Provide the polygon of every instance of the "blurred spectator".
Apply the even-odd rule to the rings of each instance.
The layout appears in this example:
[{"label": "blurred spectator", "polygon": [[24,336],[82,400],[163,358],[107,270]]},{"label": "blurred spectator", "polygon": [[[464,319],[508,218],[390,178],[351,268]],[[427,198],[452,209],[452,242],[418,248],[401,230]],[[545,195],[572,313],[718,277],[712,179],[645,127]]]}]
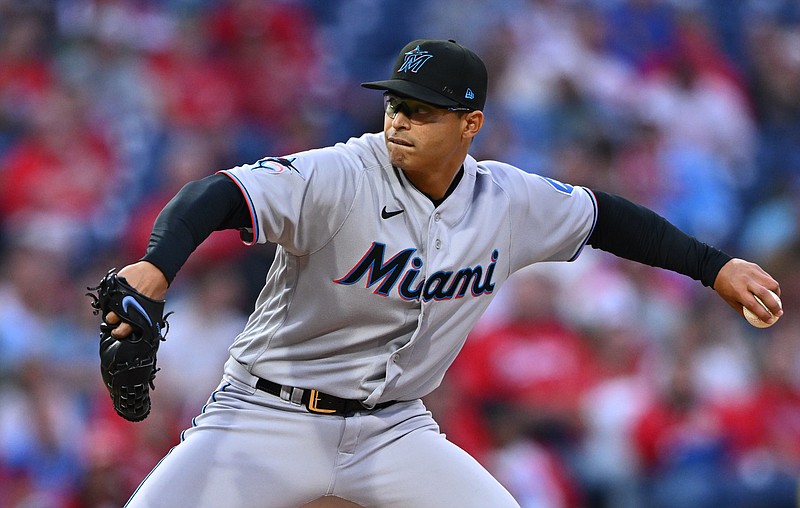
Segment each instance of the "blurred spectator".
[{"label": "blurred spectator", "polygon": [[624,508],[635,508],[642,505],[637,483],[640,466],[633,443],[633,426],[645,408],[650,395],[650,381],[647,374],[647,355],[652,353],[631,326],[611,325],[600,323],[591,331],[598,365],[598,380],[585,394],[582,404],[584,427],[579,472],[585,494],[590,501],[589,506]]},{"label": "blurred spectator", "polygon": [[[450,378],[463,398],[461,404],[471,405],[481,427],[472,429],[473,434],[483,428],[485,444],[490,448],[476,453],[524,506],[544,506],[563,507],[578,506],[581,496],[575,475],[577,453],[583,430],[580,412],[581,399],[595,379],[596,369],[590,348],[583,337],[560,321],[556,307],[557,288],[542,270],[530,269],[516,274],[507,291],[506,314],[495,323],[482,326],[470,338],[451,369]],[[460,443],[451,433],[450,438],[462,446],[481,445],[480,441]],[[450,418],[450,424],[457,429],[459,423]]]},{"label": "blurred spectator", "polygon": [[691,374],[691,357],[684,351],[678,353],[664,374],[663,382],[656,398],[652,400],[634,424],[634,443],[643,467],[644,505],[652,508],[709,507],[730,506],[731,501],[728,497],[730,480],[726,465],[730,437],[721,416],[714,406],[698,397]]},{"label": "blurred spectator", "polygon": [[101,130],[113,154],[114,176],[104,195],[96,196],[101,211],[92,223],[91,236],[81,254],[91,261],[94,247],[113,242],[124,233],[130,212],[146,195],[159,189],[160,177],[156,159],[164,133],[160,112],[164,99],[159,92],[156,82],[146,63],[152,54],[164,50],[173,40],[175,20],[153,3],[116,1],[96,3],[84,0],[57,3],[56,24],[66,37],[54,63],[61,80],[80,95],[84,109],[81,113],[92,125]]},{"label": "blurred spectator", "polygon": [[518,273],[511,288],[507,318],[492,327],[481,328],[480,334],[471,336],[454,365],[456,379],[462,391],[467,393],[480,404],[501,403],[509,404],[527,423],[527,431],[553,446],[570,448],[581,431],[579,412],[581,397],[594,381],[596,373],[593,357],[586,339],[560,321],[555,305],[557,293],[553,282],[539,271],[532,270]]},{"label": "blurred spectator", "polygon": [[502,403],[488,405],[485,409],[487,423],[492,439],[492,450],[486,458],[487,467],[492,473],[512,494],[522,508],[576,508],[583,506],[584,496],[578,484],[562,458],[550,448],[529,436],[525,421],[515,409]]},{"label": "blurred spectator", "polygon": [[84,98],[73,90],[56,86],[43,95],[30,122],[30,132],[18,140],[0,160],[0,165],[5,169],[0,175],[0,216],[9,230],[36,230],[41,240],[70,254],[75,253],[87,228],[101,210],[102,197],[111,190],[114,174],[113,154],[102,133],[88,124],[82,113],[85,109]]},{"label": "blurred spectator", "polygon": [[758,117],[760,121],[758,155],[761,171],[758,179],[750,190],[752,195],[745,197],[750,202],[767,198],[774,193],[779,193],[787,187],[797,188],[800,171],[800,56],[797,49],[800,30],[797,23],[787,24],[778,19],[761,18],[748,26],[747,39],[748,56],[752,62],[752,72],[750,76]]},{"label": "blurred spectator", "polygon": [[732,414],[730,426],[739,430],[737,455],[733,461],[737,480],[737,494],[741,500],[737,506],[748,506],[795,507],[797,502],[796,491],[797,473],[800,469],[800,367],[800,344],[796,341],[798,324],[795,318],[790,318],[792,322],[784,323],[785,327],[763,339],[763,381],[756,392]]},{"label": "blurred spectator", "polygon": [[145,421],[135,423],[127,422],[115,413],[109,400],[107,390],[101,384],[95,392],[85,416],[85,428],[81,459],[83,474],[80,482],[76,484],[78,496],[78,506],[90,508],[104,508],[108,506],[122,506],[143,479],[169,450],[179,442],[181,429],[187,426],[178,410],[171,410],[167,400],[161,399],[161,393],[165,387],[156,378],[157,389],[152,391],[154,409]]},{"label": "blurred spectator", "polygon": [[654,57],[637,94],[637,112],[642,121],[652,124],[659,137],[655,168],[660,170],[661,192],[653,206],[680,227],[715,244],[724,245],[730,238],[733,229],[740,221],[740,205],[737,200],[738,193],[752,184],[754,175],[755,126],[741,80],[707,33],[707,26],[690,14],[679,17],[675,33],[675,45],[668,51]]},{"label": "blurred spectator", "polygon": [[7,500],[0,493],[0,501],[9,506],[67,507],[75,496],[82,473],[79,460],[83,445],[83,431],[80,410],[68,386],[61,385],[58,378],[50,375],[47,361],[43,358],[35,358],[18,365],[21,374],[17,379],[19,383],[0,392],[3,411],[0,420],[0,458],[12,473],[11,488],[2,490],[10,496]]},{"label": "blurred spectator", "polygon": [[[0,11],[0,65],[0,155],[24,133],[25,123],[34,113],[43,95],[52,85],[54,79],[45,36],[47,29],[45,18],[33,12],[22,10],[18,12],[7,8],[5,12]],[[0,165],[0,176],[4,166]]]},{"label": "blurred spectator", "polygon": [[162,120],[170,130],[193,129],[201,130],[212,136],[220,136],[219,138],[209,137],[209,141],[225,142],[231,133],[227,131],[234,123],[238,106],[232,64],[223,54],[213,52],[212,42],[205,17],[188,16],[180,19],[174,43],[153,54],[149,61],[150,71],[158,88],[156,92],[163,102]]},{"label": "blurred spectator", "polygon": [[320,78],[319,71],[315,29],[316,22],[311,11],[301,2],[263,2],[256,0],[243,0],[234,2],[225,2],[210,14],[208,33],[219,52],[230,59],[229,77],[235,86],[239,110],[236,115],[249,125],[278,132],[275,126],[285,125],[295,116],[310,113],[314,108],[313,98],[314,86]]},{"label": "blurred spectator", "polygon": [[0,404],[0,461],[10,476],[8,488],[0,489],[0,501],[3,505],[18,506],[66,507],[75,494],[82,471],[78,466],[82,447],[82,401],[79,383],[65,383],[66,380],[76,381],[59,362],[72,359],[57,355],[64,350],[59,340],[71,340],[67,299],[75,297],[67,287],[68,281],[62,254],[26,244],[21,238],[14,243],[2,265],[3,278],[0,284]]},{"label": "blurred spectator", "polygon": [[[796,410],[795,402],[780,395],[787,380],[784,376],[792,371],[784,368],[797,358],[783,348],[788,342],[772,341],[767,347],[778,354],[768,353],[767,379],[760,385],[748,370],[753,366],[742,359],[735,337],[728,334],[709,334],[709,329],[724,325],[720,321],[704,316],[690,323],[684,336],[676,340],[673,361],[661,362],[661,388],[635,423],[635,442],[643,468],[644,506],[692,507],[721,506],[734,508],[787,507],[796,506],[796,461],[785,462],[785,451],[791,442],[780,439],[791,434],[786,420],[776,425],[775,415],[787,415]],[[728,333],[735,332],[735,327],[726,327]],[[781,444],[773,447],[774,439],[780,440]],[[720,343],[708,344],[709,339]]]},{"label": "blurred spectator", "polygon": [[5,257],[0,259],[0,272],[2,276],[0,282],[0,379],[21,375],[21,365],[33,358],[44,358],[61,332],[59,325],[63,318],[67,316],[68,301],[75,296],[69,291],[67,274],[63,254],[57,250],[46,250],[46,239],[32,238],[15,238]]},{"label": "blurred spectator", "polygon": [[644,67],[651,58],[670,49],[674,43],[676,27],[675,12],[671,4],[660,0],[629,0],[618,2],[609,2],[612,6],[607,13],[609,27],[608,31],[609,37],[607,47],[611,53],[619,56],[638,69]]}]

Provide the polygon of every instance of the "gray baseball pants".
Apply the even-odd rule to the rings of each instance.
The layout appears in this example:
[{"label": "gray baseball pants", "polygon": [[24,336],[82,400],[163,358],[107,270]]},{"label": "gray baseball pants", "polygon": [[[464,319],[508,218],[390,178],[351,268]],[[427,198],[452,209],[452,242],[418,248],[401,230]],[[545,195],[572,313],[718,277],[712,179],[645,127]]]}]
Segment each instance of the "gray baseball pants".
[{"label": "gray baseball pants", "polygon": [[360,413],[349,417],[309,414],[306,409],[255,389],[257,379],[231,358],[226,364],[223,380],[191,427],[184,432],[181,442],[171,450],[145,479],[126,505],[131,508],[224,508],[297,508],[321,496],[334,495],[368,508],[518,507],[517,502],[478,462],[446,438],[420,400],[398,403],[372,413]]}]

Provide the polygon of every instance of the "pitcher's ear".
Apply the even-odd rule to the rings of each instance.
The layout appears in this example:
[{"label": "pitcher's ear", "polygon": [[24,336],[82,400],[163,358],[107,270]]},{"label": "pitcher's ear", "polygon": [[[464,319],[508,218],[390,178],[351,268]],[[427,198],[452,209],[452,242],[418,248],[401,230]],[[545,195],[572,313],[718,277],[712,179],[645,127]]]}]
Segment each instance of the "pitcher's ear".
[{"label": "pitcher's ear", "polygon": [[482,128],[484,121],[484,117],[483,112],[479,110],[471,111],[464,116],[464,136],[468,138],[473,138]]}]

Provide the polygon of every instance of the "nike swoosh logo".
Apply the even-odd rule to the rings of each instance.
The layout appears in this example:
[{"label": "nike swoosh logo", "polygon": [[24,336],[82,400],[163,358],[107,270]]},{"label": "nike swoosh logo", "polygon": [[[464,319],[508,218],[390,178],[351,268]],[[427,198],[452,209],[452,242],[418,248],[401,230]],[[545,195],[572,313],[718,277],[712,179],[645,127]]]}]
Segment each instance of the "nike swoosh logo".
[{"label": "nike swoosh logo", "polygon": [[381,217],[384,219],[388,219],[404,212],[404,210],[403,209],[392,211],[387,211],[386,207],[384,206],[381,212]]},{"label": "nike swoosh logo", "polygon": [[152,326],[152,323],[147,313],[138,301],[137,301],[131,296],[126,296],[122,298],[121,304],[124,312],[130,314],[128,307],[131,306],[139,312],[147,321],[150,326]]}]

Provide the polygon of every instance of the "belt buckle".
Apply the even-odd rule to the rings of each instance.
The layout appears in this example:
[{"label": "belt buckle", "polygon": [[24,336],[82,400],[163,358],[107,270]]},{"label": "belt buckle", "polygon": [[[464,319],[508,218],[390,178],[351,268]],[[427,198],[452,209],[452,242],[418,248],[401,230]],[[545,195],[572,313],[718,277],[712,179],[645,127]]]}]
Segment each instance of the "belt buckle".
[{"label": "belt buckle", "polygon": [[314,389],[310,389],[309,397],[308,402],[306,407],[310,412],[320,414],[330,414],[337,413],[337,409],[326,409],[318,407],[318,404],[320,400],[320,395],[318,391]]}]

